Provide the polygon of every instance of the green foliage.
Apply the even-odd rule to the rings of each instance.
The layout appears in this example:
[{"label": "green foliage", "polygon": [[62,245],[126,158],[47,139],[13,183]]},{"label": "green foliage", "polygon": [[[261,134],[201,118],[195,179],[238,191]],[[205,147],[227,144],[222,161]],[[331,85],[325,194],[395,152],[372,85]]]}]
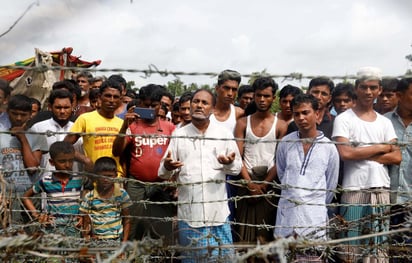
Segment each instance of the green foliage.
[{"label": "green foliage", "polygon": [[135,85],[135,81],[128,81],[126,84],[126,89],[134,90],[137,88],[134,88],[136,84]]},{"label": "green foliage", "polygon": [[174,79],[176,80],[170,81],[166,84],[166,88],[175,96],[181,96],[184,92],[189,91],[194,91],[200,88],[205,88],[210,90],[212,89],[209,85],[205,84],[199,86],[199,84],[194,83],[188,84],[188,85],[184,83],[179,79]]}]

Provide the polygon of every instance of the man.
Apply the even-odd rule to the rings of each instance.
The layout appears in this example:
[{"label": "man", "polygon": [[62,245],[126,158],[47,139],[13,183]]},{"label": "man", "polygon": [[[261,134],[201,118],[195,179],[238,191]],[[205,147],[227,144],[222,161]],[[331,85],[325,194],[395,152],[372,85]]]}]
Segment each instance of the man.
[{"label": "man", "polygon": [[353,84],[349,83],[338,83],[332,93],[332,103],[337,116],[338,115],[354,106],[356,101],[356,95],[355,93]]},{"label": "man", "polygon": [[[73,101],[73,95],[68,91],[64,89],[58,89],[52,91],[49,97],[48,102],[49,103],[48,108],[52,114],[52,118],[39,122],[35,123],[31,128],[32,131],[40,133],[47,133],[41,136],[44,136],[47,142],[48,148],[55,142],[64,140],[65,136],[69,133],[70,129],[73,125],[73,123],[70,119],[72,115]],[[41,167],[47,171],[54,170],[54,166],[49,163],[50,156],[48,152],[42,155]],[[75,147],[77,151],[82,151],[82,141],[81,139],[76,142]],[[75,162],[72,169],[76,172],[80,171],[79,167],[79,163]],[[53,134],[46,134],[51,131]]]},{"label": "man", "polygon": [[238,91],[237,101],[238,105],[237,106],[244,110],[245,110],[248,105],[252,102],[254,97],[254,93],[253,88],[249,85],[241,85]]},{"label": "man", "polygon": [[6,80],[0,79],[0,128],[4,128],[7,129],[11,127],[11,124],[6,111],[7,107],[7,103],[11,92],[11,88],[9,84]]},{"label": "man", "polygon": [[[390,120],[375,112],[373,108],[374,101],[382,91],[380,70],[373,67],[360,68],[357,74],[357,79],[355,83],[355,91],[357,98],[356,105],[337,116],[334,125],[333,138],[337,143],[340,156],[344,162],[344,172],[342,186],[344,191],[341,197],[342,208],[340,213],[348,224],[348,230],[341,231],[345,237],[356,237],[366,233],[372,234],[381,231],[388,230],[388,222],[386,215],[390,201],[390,196],[389,192],[390,182],[387,165],[397,164],[401,163],[401,154],[398,147],[388,143],[397,141],[396,133]],[[360,254],[363,260],[377,259],[381,262],[388,262],[386,250],[380,246],[387,239],[384,235],[370,238],[348,242],[346,259],[358,260]],[[360,244],[375,244],[378,248],[361,247]],[[369,219],[372,215],[374,220]]]},{"label": "man", "polygon": [[[273,160],[276,148],[276,140],[281,136],[276,129],[277,121],[277,117],[270,112],[271,107],[276,97],[276,91],[278,86],[270,77],[262,77],[255,80],[253,84],[254,100],[257,110],[254,114],[239,119],[236,124],[234,135],[237,139],[237,143],[239,151],[243,158],[243,165],[241,173],[241,177],[248,182],[247,187],[239,188],[238,192],[239,196],[259,195],[267,193],[267,191],[272,189],[268,184],[262,182],[272,182],[274,177],[268,177],[268,166],[270,161]],[[249,226],[266,224],[274,226],[275,209],[271,204],[276,202],[270,198],[257,197],[252,199],[242,199],[237,202],[236,214],[236,221],[241,223],[237,228],[237,230],[240,241],[255,243],[258,239],[261,242],[267,242],[273,239],[272,231],[268,229],[260,229],[256,226]],[[260,183],[255,181],[263,181]]]},{"label": "man", "polygon": [[[229,211],[227,201],[227,195],[225,181],[226,174],[236,175],[240,172],[242,164],[240,155],[232,133],[209,120],[215,104],[214,95],[209,91],[202,88],[194,92],[191,102],[191,110],[192,122],[174,132],[166,154],[160,164],[158,174],[160,178],[168,179],[175,175],[178,183],[178,215],[179,241],[180,245],[197,247],[202,249],[186,250],[182,252],[182,262],[196,262],[217,261],[223,257],[227,260],[234,252],[227,248],[232,242],[231,230],[228,221]],[[219,246],[226,244],[226,248],[216,249],[205,247],[209,246]],[[213,140],[221,137],[223,140]]]},{"label": "man", "polygon": [[299,130],[284,137],[278,145],[276,156],[277,175],[282,185],[287,186],[282,191],[278,207],[276,221],[275,236],[279,236],[286,237],[294,234],[310,239],[326,239],[325,229],[327,225],[328,219],[327,209],[326,205],[332,201],[333,195],[333,191],[336,187],[338,179],[339,161],[339,156],[336,148],[324,135],[321,131],[317,130],[316,121],[318,118],[318,100],[311,95],[307,94],[300,94],[293,99],[291,105],[295,122]]},{"label": "man", "polygon": [[13,214],[12,216],[14,223],[22,223],[28,221],[27,215],[20,212],[22,208],[18,199],[22,196],[27,189],[34,183],[38,181],[39,175],[37,168],[40,164],[42,153],[48,151],[48,149],[44,136],[28,133],[24,133],[26,130],[26,122],[30,119],[32,107],[30,98],[23,95],[16,95],[10,97],[8,104],[7,112],[11,125],[11,129],[1,129],[0,138],[0,163],[3,167],[4,171],[4,178],[8,184],[6,188],[7,192],[12,194],[12,202]]},{"label": "man", "polygon": [[179,110],[181,122],[176,126],[176,128],[180,128],[184,126],[185,126],[191,122],[190,103],[192,96],[192,92],[188,91],[188,92],[183,93],[179,99],[178,103],[179,105]]},{"label": "man", "polygon": [[[145,236],[150,236],[156,238],[164,237],[170,242],[173,233],[171,221],[167,222],[153,218],[173,217],[173,206],[169,205],[165,205],[143,204],[138,202],[143,200],[158,201],[171,201],[164,190],[162,186],[149,183],[157,183],[162,181],[157,175],[157,169],[169,143],[169,137],[175,129],[174,125],[170,122],[156,117],[161,107],[161,101],[164,91],[160,86],[150,84],[141,88],[139,92],[139,98],[141,102],[141,107],[154,109],[154,118],[150,119],[143,119],[134,112],[135,107],[131,107],[128,111],[126,115],[120,130],[120,134],[126,134],[127,136],[118,136],[114,141],[112,150],[114,156],[128,156],[125,162],[129,164],[127,171],[127,177],[133,179],[128,181],[126,188],[130,197],[134,202],[130,209],[132,218],[129,240],[141,239]],[[155,137],[146,137],[141,135],[152,135]],[[126,155],[123,152],[128,151]]]},{"label": "man", "polygon": [[[391,208],[391,228],[395,229],[402,226],[408,219],[410,212],[410,206],[407,204],[412,201],[412,146],[410,143],[401,147],[402,161],[400,165],[392,165],[390,166],[391,196],[391,203],[396,205]],[[396,94],[398,98],[398,104],[395,110],[384,115],[391,120],[398,138],[400,142],[406,142],[410,141],[410,137],[412,130],[412,78],[402,78],[398,84]],[[406,241],[410,244],[411,240],[405,240],[405,233],[401,233],[401,235],[396,236],[395,239],[400,244]]]},{"label": "man", "polygon": [[83,106],[90,106],[89,99],[88,97],[90,89],[91,89],[92,85],[91,83],[93,79],[93,76],[88,72],[84,71],[79,73],[76,75],[76,81],[80,87],[81,89],[81,95],[78,99],[78,105]]},{"label": "man", "polygon": [[374,107],[376,111],[382,114],[393,111],[396,107],[398,103],[398,98],[396,94],[397,88],[397,86],[399,82],[399,80],[395,78],[384,78],[382,81],[382,89],[383,87],[382,93],[378,96],[377,101]]},{"label": "man", "polygon": [[[324,77],[318,77],[310,80],[309,87],[307,93],[313,95],[318,101],[319,108],[317,118],[317,129],[323,132],[326,137],[330,139],[332,134],[333,128],[333,117],[329,111],[329,104],[331,101],[331,95],[334,88],[334,84],[332,80],[328,78]],[[287,131],[288,135],[290,132],[298,130],[296,123],[292,122],[289,126]]]},{"label": "man", "polygon": [[303,93],[301,89],[295,86],[291,85],[286,85],[280,90],[279,95],[279,100],[280,112],[276,114],[278,121],[277,126],[277,130],[282,131],[282,133],[286,133],[287,131],[288,126],[293,120],[293,114],[290,105],[291,102],[296,95],[301,94]]},{"label": "man", "polygon": [[238,72],[231,70],[224,70],[219,74],[218,78],[218,82],[215,88],[216,94],[216,105],[210,118],[210,121],[220,124],[226,127],[229,131],[233,133],[235,128],[236,122],[239,118],[243,116],[244,112],[241,108],[234,106],[234,100],[236,96],[239,85],[241,81],[241,76]]},{"label": "man", "polygon": [[[92,133],[88,134],[82,135],[83,141],[83,148],[85,155],[82,154],[76,151],[76,160],[84,164],[87,171],[92,171],[94,162],[99,158],[105,156],[114,157],[118,164],[119,175],[123,175],[123,170],[119,162],[119,158],[115,158],[112,153],[112,145],[115,137],[107,134],[118,135],[123,122],[120,118],[116,117],[114,113],[118,106],[121,100],[121,88],[119,82],[108,80],[101,85],[99,97],[101,104],[98,110],[80,115],[71,128],[69,132],[78,133]],[[64,141],[68,141],[74,144],[80,138],[80,134],[70,134],[65,137]],[[97,135],[102,132],[105,135]]]},{"label": "man", "polygon": [[127,82],[125,78],[124,78],[120,75],[110,75],[108,79],[112,81],[115,81],[119,83],[121,87],[121,95],[122,99],[119,104],[115,112],[115,115],[120,118],[123,119],[125,118],[125,115],[127,111],[127,103],[124,103],[123,100],[123,96],[127,95],[126,94],[127,88]]}]

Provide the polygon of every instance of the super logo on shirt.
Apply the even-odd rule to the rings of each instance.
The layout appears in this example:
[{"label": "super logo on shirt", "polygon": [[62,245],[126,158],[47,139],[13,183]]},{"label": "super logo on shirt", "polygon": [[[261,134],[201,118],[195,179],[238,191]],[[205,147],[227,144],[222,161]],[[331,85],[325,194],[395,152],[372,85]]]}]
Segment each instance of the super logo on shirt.
[{"label": "super logo on shirt", "polygon": [[[138,157],[142,156],[143,153],[143,149],[146,147],[152,148],[156,148],[156,153],[160,155],[163,155],[163,151],[162,146],[167,146],[168,144],[169,138],[163,137],[147,137],[137,136],[134,138],[135,146],[135,156]],[[160,146],[161,147],[156,147],[156,146]]]}]

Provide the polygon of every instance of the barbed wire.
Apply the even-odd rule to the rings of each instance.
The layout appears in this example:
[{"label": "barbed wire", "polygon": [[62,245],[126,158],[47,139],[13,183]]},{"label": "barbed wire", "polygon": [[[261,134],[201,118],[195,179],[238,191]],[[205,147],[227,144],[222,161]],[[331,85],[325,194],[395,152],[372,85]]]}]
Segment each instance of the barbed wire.
[{"label": "barbed wire", "polygon": [[[124,72],[133,73],[143,73],[142,78],[150,78],[153,74],[157,74],[162,77],[175,76],[173,77],[186,76],[204,76],[214,78],[218,76],[221,72],[202,72],[186,71],[160,70],[157,66],[153,64],[149,64],[147,69],[107,68],[96,68],[90,69],[77,67],[59,66],[50,66],[44,65],[32,66],[6,65],[0,66],[0,68],[12,69],[27,70],[32,71],[45,72],[49,70],[67,70],[80,72],[85,71],[89,71],[100,72],[104,73],[107,72],[120,73]],[[297,72],[293,72],[288,74],[275,74],[265,73],[265,76],[278,79],[289,80],[296,80],[300,81],[304,79],[312,79],[318,77],[325,77],[325,75],[305,75],[302,73]],[[343,75],[331,75],[327,77],[331,79],[336,79],[345,80],[352,79],[352,80],[357,78],[357,76],[352,74],[347,74]],[[253,77],[259,74],[261,74],[258,72],[254,73],[246,74],[241,74],[242,77],[249,78]],[[384,76],[384,78],[394,77],[398,78],[409,77],[412,75],[402,74],[403,75],[391,76]]]}]

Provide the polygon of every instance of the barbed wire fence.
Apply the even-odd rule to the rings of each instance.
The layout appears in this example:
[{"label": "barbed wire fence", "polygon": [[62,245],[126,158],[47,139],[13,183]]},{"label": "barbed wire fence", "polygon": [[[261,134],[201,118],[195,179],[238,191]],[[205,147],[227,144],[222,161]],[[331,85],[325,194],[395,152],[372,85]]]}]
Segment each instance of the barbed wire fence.
[{"label": "barbed wire fence", "polygon": [[[0,232],[0,249],[2,253],[1,260],[11,262],[50,262],[50,260],[63,260],[67,262],[88,261],[105,262],[177,262],[181,257],[180,252],[190,249],[196,250],[203,249],[210,251],[214,249],[226,249],[225,245],[191,248],[179,246],[177,242],[170,244],[161,239],[155,239],[148,237],[138,241],[120,243],[116,241],[89,240],[65,236],[44,231],[45,226],[33,219],[24,225],[13,222],[12,213],[29,211],[13,209],[10,204],[16,201],[21,203],[20,197],[14,196],[11,191],[7,191],[8,185],[4,177],[4,167],[0,174],[0,186],[2,190],[0,197],[0,217],[2,228]],[[267,243],[235,243],[229,248],[234,248],[235,252],[230,259],[223,257],[218,257],[215,262],[249,262],[254,259],[260,262],[290,262],[294,260],[294,256],[308,252],[318,251],[317,255],[325,259],[335,259],[338,255],[342,258],[353,257],[353,251],[345,251],[345,242],[353,240],[364,240],[376,236],[382,236],[387,237],[387,241],[381,244],[361,244],[357,253],[364,253],[376,249],[390,249],[391,253],[388,257],[406,262],[412,261],[412,249],[409,242],[394,242],[393,236],[402,236],[404,240],[411,240],[412,203],[406,203],[401,210],[396,211],[388,209],[386,213],[364,218],[356,222],[348,222],[338,215],[331,219],[329,224],[324,227],[302,225],[295,228],[318,228],[307,237],[293,236],[286,238],[279,238]],[[343,237],[339,234],[354,229],[358,224],[368,223],[372,220],[388,221],[396,213],[405,213],[409,214],[407,221],[395,229],[373,233],[368,233],[355,237]],[[215,72],[191,72],[160,70],[155,65],[150,65],[148,69],[93,69],[94,72],[119,72],[142,73],[144,78],[150,78],[154,73],[163,76],[204,76],[215,77],[219,74]],[[258,198],[275,199],[280,199],[282,189],[293,188],[311,191],[331,191],[335,194],[343,193],[344,189],[323,189],[301,188],[290,185],[282,185],[275,182],[252,181],[256,183],[264,183],[270,185],[273,190],[264,194],[235,196],[221,201],[231,201],[236,204],[241,200]],[[87,69],[68,67],[37,67],[1,66],[7,68],[45,71],[50,69],[55,70],[68,70],[83,71]],[[273,78],[301,80],[318,77],[299,73],[289,74],[268,74]],[[60,134],[75,134],[81,136],[127,136],[123,134],[85,133],[63,133],[48,131],[40,134],[48,137]],[[241,179],[237,180],[216,180],[204,182],[196,182],[193,184],[222,183],[228,183],[240,188],[247,188],[247,181]],[[244,225],[261,229],[273,230],[278,227],[283,227],[267,223],[259,224],[231,221],[232,226]],[[163,202],[147,200],[131,200],[133,202],[145,205],[180,205],[185,203],[178,200]],[[182,185],[174,181],[151,183],[138,181],[141,185],[159,185],[165,187],[178,187]],[[161,218],[151,217],[138,217],[143,220],[153,220],[176,223],[178,219],[174,216]],[[334,239],[320,240],[310,237],[316,237],[318,231],[325,231],[334,234]],[[322,204],[289,199],[288,201],[297,205],[326,206]],[[352,146],[380,144],[388,144],[388,142],[351,142]],[[332,79],[356,79],[355,75],[343,75],[341,76],[328,76]],[[276,143],[281,140],[270,141],[260,140],[243,140],[249,143]],[[130,178],[116,178],[116,182],[123,184],[138,180]],[[351,205],[333,203],[325,205],[329,208],[338,208]],[[222,138],[192,137],[193,140],[226,140]],[[400,142],[392,143],[402,147],[411,146],[411,141]],[[80,176],[97,178],[100,176],[80,171]],[[158,136],[144,134],[134,135],[149,138]],[[6,172],[20,172],[26,169],[9,170]],[[50,172],[39,166],[38,172]],[[161,136],[163,137],[180,139],[185,137]],[[254,74],[244,74],[243,77],[250,77]],[[277,202],[272,202],[273,207],[277,207]],[[8,133],[8,131],[1,131],[0,133]],[[404,74],[396,77],[405,77]]]},{"label": "barbed wire fence", "polygon": [[[147,238],[140,241],[121,243],[117,241],[86,240],[82,238],[76,238],[43,232],[44,226],[35,220],[31,220],[28,224],[21,225],[13,223],[11,216],[12,212],[28,212],[23,210],[11,211],[10,203],[19,199],[10,192],[2,190],[1,195],[1,218],[2,226],[0,241],[0,251],[4,251],[3,259],[12,261],[27,260],[35,258],[40,262],[47,259],[69,259],[75,260],[92,258],[97,262],[110,262],[114,261],[127,262],[134,260],[138,262],[173,262],[180,259],[179,253],[189,248],[180,246],[176,243],[167,245],[164,240]],[[335,237],[337,239],[320,241],[315,238],[318,231],[326,231],[330,233],[342,233],[364,223],[368,223],[372,220],[379,220],[388,221],[392,214],[388,210],[386,214],[363,218],[357,222],[346,222],[341,216],[335,216],[326,227],[302,225],[294,228],[308,228],[313,227],[318,229],[305,237],[293,236],[286,238],[281,238],[265,244],[235,243],[233,247],[236,252],[230,260],[234,262],[246,262],[252,258],[262,259],[266,262],[288,262],[293,255],[320,248],[322,258],[332,258],[339,255],[344,257],[347,253],[342,249],[346,241],[367,239],[373,236],[382,236],[389,237],[387,242],[383,244],[366,244],[360,245],[364,253],[373,249],[390,248],[395,251],[401,251],[390,256],[410,260],[410,247],[408,243],[393,244],[390,237],[394,235],[402,235],[410,240],[410,223],[412,218],[407,219],[407,223],[394,230],[386,231],[349,238]],[[331,191],[335,194],[343,193],[343,189],[323,189],[305,188],[271,182],[253,181],[255,183],[265,183],[271,186],[274,190],[260,195],[244,195],[216,201],[233,201],[235,204],[241,200],[256,198],[281,198],[281,189],[301,189],[311,191]],[[193,202],[186,203],[178,200],[165,202],[146,200],[131,200],[142,205],[170,205],[193,204]],[[194,182],[193,184],[219,183],[223,184],[227,182],[240,188],[246,188],[248,181],[240,180],[219,180]],[[249,224],[245,222],[231,221],[231,226],[244,225],[261,229],[274,230],[277,226],[270,224]],[[183,185],[175,181],[157,182],[153,183],[138,181],[140,184],[149,186],[176,187]],[[177,217],[160,218],[151,217],[139,217],[139,219],[166,222],[177,222]],[[85,136],[127,136],[124,134],[80,133],[64,133]],[[289,199],[288,201],[297,205],[326,206],[322,204]],[[122,184],[138,180],[130,178],[118,178],[114,180]],[[193,140],[224,140],[223,138],[189,137]],[[244,140],[250,143],[276,143],[280,140],[271,141],[252,140]],[[1,189],[9,189],[2,173],[0,177]],[[350,206],[350,204],[342,204],[333,203],[325,205],[329,207],[339,207]],[[98,178],[98,175],[80,171],[81,176]],[[135,134],[132,136],[137,136],[150,138],[159,137],[158,135]],[[209,246],[202,249],[222,249],[226,246]],[[37,134],[51,136],[62,133],[48,132]],[[407,203],[404,210],[396,212],[408,212],[412,204]],[[412,142],[398,142],[399,147],[404,147]],[[180,139],[188,137],[181,137],[165,136],[163,137]],[[368,142],[367,144],[381,144],[387,142]],[[52,172],[39,167],[39,172]],[[33,229],[30,234],[25,233],[28,228]],[[222,257],[219,262],[226,262],[227,258]],[[9,170],[8,173],[22,171],[20,170]],[[29,130],[24,133],[34,133]],[[8,133],[7,130],[0,133]],[[358,141],[356,145],[362,144]],[[276,203],[271,204],[276,207]],[[77,214],[72,217],[80,216]]]}]

